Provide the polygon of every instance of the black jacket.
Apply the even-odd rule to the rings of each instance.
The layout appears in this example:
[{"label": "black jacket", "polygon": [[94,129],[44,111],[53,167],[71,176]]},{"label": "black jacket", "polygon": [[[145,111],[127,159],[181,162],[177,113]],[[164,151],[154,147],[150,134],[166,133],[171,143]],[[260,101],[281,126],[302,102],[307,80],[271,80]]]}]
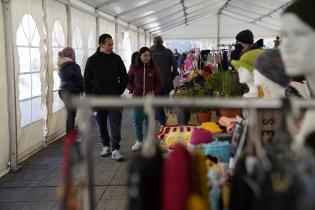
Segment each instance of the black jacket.
[{"label": "black jacket", "polygon": [[79,93],[83,92],[83,78],[81,72],[80,66],[74,62],[67,60],[63,60],[65,61],[59,61],[59,69],[58,73],[60,78],[60,83],[59,90],[64,90],[66,91]]},{"label": "black jacket", "polygon": [[118,96],[122,95],[126,88],[128,83],[128,77],[125,66],[120,56],[114,53],[108,54],[102,53],[98,48],[95,54],[88,58],[85,69],[84,76],[84,86],[86,94],[102,95],[111,96],[109,95]]},{"label": "black jacket", "polygon": [[164,91],[167,95],[174,87],[173,84],[173,80],[179,73],[177,69],[178,65],[174,55],[173,55],[172,51],[168,49],[163,46],[158,46],[160,47],[153,47],[151,48],[152,58],[155,64],[159,67],[163,81],[164,85]]}]

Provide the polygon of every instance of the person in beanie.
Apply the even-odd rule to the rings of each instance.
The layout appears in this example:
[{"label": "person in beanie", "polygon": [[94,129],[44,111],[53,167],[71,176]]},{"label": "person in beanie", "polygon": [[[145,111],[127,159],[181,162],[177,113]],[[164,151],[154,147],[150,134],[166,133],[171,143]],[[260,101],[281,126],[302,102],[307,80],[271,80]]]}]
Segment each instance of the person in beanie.
[{"label": "person in beanie", "polygon": [[[132,65],[128,73],[129,79],[127,88],[134,97],[143,97],[148,94],[159,95],[163,89],[163,84],[161,74],[159,69],[152,61],[150,49],[146,47],[142,47],[136,57],[136,64]],[[148,119],[144,112],[142,107],[135,107],[133,115],[133,120],[137,141],[132,147],[132,151],[137,151],[141,149],[144,136],[142,130],[143,132],[143,121],[145,124],[145,134],[148,126]]]},{"label": "person in beanie", "polygon": [[[163,44],[163,40],[161,36],[158,36],[154,37],[154,45],[151,49],[152,57],[154,63],[159,67],[163,81],[164,87],[163,91],[160,95],[164,96],[168,96],[170,92],[174,89],[173,80],[179,75],[178,68],[178,64],[171,50],[164,47]],[[166,116],[164,110],[164,108],[157,108],[157,118],[160,124],[160,125],[164,126],[166,123]]]},{"label": "person in beanie", "polygon": [[[113,96],[120,97],[124,92],[127,86],[128,81],[128,77],[125,66],[120,56],[113,52],[113,38],[108,34],[104,34],[99,37],[99,46],[95,54],[88,58],[85,69],[84,78],[84,85],[86,94],[101,96]],[[121,137],[122,109],[106,108],[96,109],[96,120],[99,127],[101,137],[103,146],[101,156],[105,157],[110,155],[110,139],[107,128],[107,118],[109,121],[111,130],[112,158],[116,160],[122,160],[123,156],[119,153]]]},{"label": "person in beanie", "polygon": [[67,47],[58,53],[58,58],[57,65],[59,69],[58,73],[60,80],[60,84],[58,92],[59,96],[64,103],[67,110],[66,133],[68,134],[75,128],[76,109],[70,107],[69,100],[70,96],[79,96],[83,91],[83,78],[81,73],[81,69],[79,65],[75,63],[75,52],[73,48]]},{"label": "person in beanie", "polygon": [[236,37],[237,42],[239,42],[243,48],[242,53],[244,53],[254,49],[260,49],[261,47],[256,43],[254,43],[254,36],[252,32],[250,30],[246,29],[238,33]]}]

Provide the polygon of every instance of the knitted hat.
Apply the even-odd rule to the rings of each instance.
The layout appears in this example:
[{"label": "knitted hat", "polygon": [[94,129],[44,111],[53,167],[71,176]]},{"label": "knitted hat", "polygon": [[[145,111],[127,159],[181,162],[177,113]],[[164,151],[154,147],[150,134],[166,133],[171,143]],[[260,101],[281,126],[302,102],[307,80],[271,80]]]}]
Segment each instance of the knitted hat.
[{"label": "knitted hat", "polygon": [[256,69],[263,75],[272,81],[278,84],[283,87],[287,87],[290,81],[289,77],[285,74],[284,66],[281,57],[280,53],[278,49],[268,49],[263,52],[256,60],[255,65],[254,63],[255,69]]},{"label": "knitted hat", "polygon": [[61,51],[59,51],[58,56],[61,58],[67,57],[71,59],[75,62],[75,53],[74,49],[70,47],[67,47],[65,48]]},{"label": "knitted hat", "polygon": [[303,21],[313,28],[315,31],[315,14],[314,16],[315,1],[313,0],[297,0],[287,8],[285,10],[283,14],[290,13],[292,13],[296,15]]},{"label": "knitted hat", "polygon": [[232,60],[231,63],[234,67],[234,68],[238,70],[242,65],[244,67],[251,72],[253,72],[254,68],[253,66],[256,59],[261,53],[262,55],[263,50],[259,49],[254,49],[256,50],[252,50],[245,53],[241,56],[240,60]]},{"label": "knitted hat", "polygon": [[192,159],[190,154],[183,145],[177,144],[167,160],[164,165],[163,178],[162,177],[163,182],[162,197],[162,210],[184,210],[186,206],[186,203],[189,197],[193,192],[193,176]]},{"label": "knitted hat", "polygon": [[249,44],[253,44],[254,40],[254,36],[252,32],[251,31],[247,29],[248,30],[244,30],[238,33],[236,37],[236,40],[239,42]]},{"label": "knitted hat", "polygon": [[213,139],[212,133],[209,131],[205,130],[201,128],[195,128],[192,133],[191,139],[190,143],[193,145],[197,145],[210,143]]}]

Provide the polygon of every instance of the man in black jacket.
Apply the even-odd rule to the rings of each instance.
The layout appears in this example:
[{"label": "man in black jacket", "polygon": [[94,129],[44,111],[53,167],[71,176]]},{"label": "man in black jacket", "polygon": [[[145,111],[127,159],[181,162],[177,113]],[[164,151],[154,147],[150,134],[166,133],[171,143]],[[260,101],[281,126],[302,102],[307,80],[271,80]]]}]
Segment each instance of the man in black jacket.
[{"label": "man in black jacket", "polygon": [[[102,96],[121,96],[125,91],[128,81],[128,77],[125,66],[120,56],[114,53],[113,52],[113,38],[108,34],[104,34],[99,37],[99,47],[94,55],[88,58],[84,74],[84,85],[86,94]],[[99,127],[101,137],[103,146],[101,156],[105,157],[110,155],[110,139],[107,128],[107,118],[109,118],[112,141],[112,158],[116,160],[122,160],[123,156],[119,153],[121,136],[122,109],[113,109],[103,108],[97,110],[96,120]]]},{"label": "man in black jacket", "polygon": [[[163,40],[161,36],[158,36],[154,37],[154,46],[151,48],[152,58],[155,64],[159,67],[161,74],[163,80],[164,88],[162,95],[167,96],[169,95],[170,91],[174,89],[173,81],[175,77],[179,76],[178,68],[178,64],[173,53],[170,49],[165,48],[163,45]],[[166,118],[165,113],[163,108],[157,108],[156,113],[157,111],[157,116],[156,116],[159,121],[160,125],[164,126],[166,123]]]}]

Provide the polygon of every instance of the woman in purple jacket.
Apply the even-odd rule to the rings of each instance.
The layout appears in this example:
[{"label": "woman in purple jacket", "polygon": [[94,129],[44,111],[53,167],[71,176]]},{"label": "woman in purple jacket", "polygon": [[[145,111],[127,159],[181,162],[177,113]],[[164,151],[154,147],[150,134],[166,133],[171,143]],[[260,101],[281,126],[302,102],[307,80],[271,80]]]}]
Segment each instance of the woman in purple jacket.
[{"label": "woman in purple jacket", "polygon": [[[129,82],[127,88],[134,97],[143,97],[148,94],[159,95],[163,89],[163,84],[162,79],[159,68],[152,61],[150,49],[146,47],[142,47],[139,52],[136,59],[136,64],[132,65],[128,73],[129,78]],[[142,106],[141,108],[134,108],[133,120],[137,141],[132,147],[132,151],[137,151],[141,149],[142,145],[143,137],[143,122],[145,122],[145,134],[147,130],[148,122],[147,116],[144,113]]]}]

